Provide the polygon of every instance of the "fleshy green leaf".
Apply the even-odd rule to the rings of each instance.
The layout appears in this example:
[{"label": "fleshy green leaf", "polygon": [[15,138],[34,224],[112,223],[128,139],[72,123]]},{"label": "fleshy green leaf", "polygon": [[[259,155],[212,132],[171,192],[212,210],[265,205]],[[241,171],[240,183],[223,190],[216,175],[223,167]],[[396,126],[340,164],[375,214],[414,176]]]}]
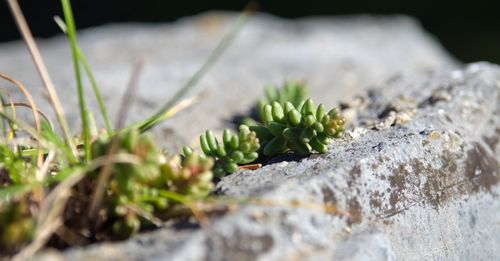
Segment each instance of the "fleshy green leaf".
[{"label": "fleshy green leaf", "polygon": [[285,148],[286,142],[287,141],[283,138],[279,137],[274,137],[264,148],[264,155],[269,156],[270,156],[283,152]]}]

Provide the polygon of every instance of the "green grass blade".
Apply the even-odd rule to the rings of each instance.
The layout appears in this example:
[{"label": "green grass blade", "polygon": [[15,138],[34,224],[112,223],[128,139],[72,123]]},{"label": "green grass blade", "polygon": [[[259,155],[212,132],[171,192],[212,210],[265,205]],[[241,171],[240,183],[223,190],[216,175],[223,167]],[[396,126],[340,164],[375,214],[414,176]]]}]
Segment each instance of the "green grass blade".
[{"label": "green grass blade", "polygon": [[68,160],[71,164],[75,164],[78,163],[78,159],[76,157],[72,152],[71,149],[57,133],[51,127],[46,121],[42,122],[42,130],[41,134],[44,139],[54,145],[61,153],[61,154],[66,156]]},{"label": "green grass blade", "polygon": [[[7,138],[7,131],[6,124],[9,124],[5,121],[6,120],[2,118],[0,121],[0,128],[2,132],[4,138]],[[1,105],[0,111],[4,112],[4,107],[6,107],[5,99],[4,98],[2,94],[0,92],[0,107]]]},{"label": "green grass blade", "polygon": [[30,183],[28,184],[20,184],[10,185],[6,187],[2,188],[0,188],[0,207],[4,204],[9,203],[25,194],[28,193],[33,190],[33,188],[39,185],[38,183]]},{"label": "green grass blade", "polygon": [[185,205],[190,205],[188,204],[192,201],[189,198],[180,194],[176,193],[175,192],[162,189],[159,189],[159,194],[163,197],[176,201]]},{"label": "green grass blade", "polygon": [[152,116],[145,120],[129,127],[139,126],[140,132],[145,132],[166,118],[163,116],[190,90],[195,86],[215,63],[220,57],[232,42],[241,29],[248,20],[250,16],[250,12],[244,12],[238,18],[230,30],[216,47],[210,54],[209,56],[199,69],[195,72],[185,85],[178,90],[174,95],[165,105],[161,107],[159,111]]},{"label": "green grass blade", "polygon": [[31,32],[17,0],[7,0],[9,6],[12,14],[15,20],[20,33],[24,40],[28,48],[29,52],[44,86],[48,93],[52,107],[60,124],[62,130],[65,137],[66,141],[75,153],[71,132],[65,117],[62,106],[54,86],[51,80],[47,69],[43,61],[42,57]]},{"label": "green grass blade", "polygon": [[20,129],[24,130],[34,138],[40,142],[42,146],[37,149],[43,149],[47,147],[53,147],[63,152],[62,154],[67,156],[69,161],[74,164],[78,163],[78,160],[74,154],[72,148],[71,149],[72,144],[68,144],[65,140],[58,135],[48,122],[42,120],[42,130],[40,134],[38,131],[28,124],[20,120],[16,119],[4,112],[0,110],[0,118],[5,119],[10,124],[15,125],[19,125]]},{"label": "green grass blade", "polygon": [[77,46],[78,55],[81,63],[90,81],[92,88],[97,100],[106,129],[110,136],[113,132],[106,107],[100,91],[100,88],[93,74],[87,59],[79,47]]},{"label": "green grass blade", "polygon": [[85,157],[88,162],[91,158],[90,137],[90,129],[88,119],[88,113],[85,100],[82,80],[80,68],[80,61],[78,53],[77,38],[75,24],[70,3],[70,0],[61,0],[63,11],[67,26],[67,32],[70,43],[73,56],[73,63],[74,67],[77,86],[77,90],[80,110],[82,121],[83,130],[83,134],[85,153]]},{"label": "green grass blade", "polygon": [[[89,63],[85,55],[80,47],[77,42],[77,51],[80,62],[87,76],[90,81],[92,89],[96,97],[101,113],[108,135],[112,135],[113,132],[106,107],[100,91],[100,88],[95,78]],[[67,26],[63,20],[57,16],[54,19],[56,23],[67,36]]]}]

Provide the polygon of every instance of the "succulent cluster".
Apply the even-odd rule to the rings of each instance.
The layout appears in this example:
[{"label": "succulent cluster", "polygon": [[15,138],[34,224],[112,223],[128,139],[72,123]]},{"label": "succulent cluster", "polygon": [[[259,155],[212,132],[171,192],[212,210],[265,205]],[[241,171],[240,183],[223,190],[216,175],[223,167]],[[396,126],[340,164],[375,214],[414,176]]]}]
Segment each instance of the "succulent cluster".
[{"label": "succulent cluster", "polygon": [[271,104],[264,105],[262,112],[264,124],[260,125],[251,126],[251,130],[255,131],[258,137],[261,141],[264,155],[270,156],[287,151],[293,151],[305,155],[309,154],[314,150],[320,153],[325,153],[327,150],[327,145],[331,138],[338,138],[344,129],[344,119],[339,115],[335,108],[326,113],[323,103],[316,107],[311,99],[307,99],[301,106],[297,107],[290,102],[286,102],[283,107],[278,101]]},{"label": "succulent cluster", "polygon": [[213,174],[212,169],[214,165],[213,159],[195,153],[193,153],[181,160],[179,156],[176,156],[167,163],[161,165],[162,173],[165,173],[167,180],[168,191],[174,192],[183,195],[196,199],[201,199],[208,195],[213,187],[212,178],[213,180]]},{"label": "succulent cluster", "polygon": [[[163,220],[184,210],[177,202],[192,207],[191,199],[205,199],[212,189],[214,173],[219,177],[236,171],[239,165],[254,162],[262,152],[268,156],[287,151],[309,154],[313,150],[326,153],[328,140],[339,136],[343,129],[344,120],[333,109],[326,114],[323,104],[316,108],[311,100],[307,100],[306,86],[299,82],[286,82],[282,88],[267,86],[265,96],[254,107],[254,119],[248,118],[247,125],[241,125],[236,135],[225,129],[220,143],[210,130],[199,137],[203,154],[194,153],[192,149],[186,147],[182,158],[178,156],[168,159],[149,136],[141,134],[184,107],[180,100],[221,54],[246,19],[244,15],[217,47],[206,62],[183,88],[178,91],[157,113],[135,124],[124,126],[121,121],[117,123],[116,130],[112,128],[100,90],[88,62],[79,46],[70,0],[61,0],[65,20],[56,19],[58,24],[69,39],[76,78],[77,94],[82,126],[82,135],[74,139],[63,112],[58,96],[47,77],[43,78],[63,135],[55,131],[45,114],[39,111],[27,89],[17,80],[0,72],[0,79],[6,80],[19,88],[29,103],[11,101],[9,106],[2,101],[10,95],[2,90],[0,94],[3,107],[8,107],[0,113],[0,257],[14,254],[27,245],[25,254],[29,255],[43,246],[62,247],[86,244],[98,241],[127,237],[152,224],[160,224]],[[106,131],[98,132],[92,113],[87,106],[83,81],[85,77],[89,80],[98,103]],[[16,107],[28,107],[33,113],[34,126],[17,118]],[[126,105],[130,103],[134,88],[129,88],[122,102],[119,119],[126,119]],[[23,17],[15,1],[9,1],[13,15],[18,25],[22,25]],[[19,27],[27,42],[34,43],[28,28]],[[39,70],[44,70],[43,62],[35,61]],[[29,137],[19,136],[16,131],[27,132]],[[137,85],[135,77],[131,78],[130,87]],[[38,48],[31,48],[36,58]],[[132,76],[138,75],[138,65]]]},{"label": "succulent cluster", "polygon": [[[208,130],[200,136],[200,145],[203,152],[206,156],[215,158],[215,164],[213,170],[214,174],[218,177],[222,177],[228,173],[232,173],[236,171],[239,164],[246,164],[252,162],[258,158],[258,151],[260,147],[259,140],[255,132],[250,130],[248,126],[244,125],[240,125],[238,135],[232,133],[226,128],[223,133],[222,142],[218,141],[212,131]],[[186,146],[184,152],[186,156],[191,154],[192,150]]]},{"label": "succulent cluster", "polygon": [[[117,153],[125,153],[135,155],[139,160],[140,164],[124,163],[117,163],[113,165],[112,175],[108,184],[108,188],[103,208],[110,212],[106,215],[114,219],[113,230],[114,234],[120,236],[128,236],[138,231],[143,223],[148,223],[148,216],[153,216],[164,213],[168,210],[171,204],[171,199],[162,192],[173,192],[191,198],[201,198],[206,196],[212,188],[212,170],[213,163],[210,158],[201,157],[193,153],[181,162],[178,156],[168,161],[149,136],[140,134],[136,129],[119,134],[119,147]],[[106,155],[114,139],[100,139],[92,144],[94,158]],[[93,173],[97,179],[97,173]]]},{"label": "succulent cluster", "polygon": [[265,97],[261,98],[258,103],[259,108],[261,117],[263,117],[263,109],[265,105],[270,104],[277,102],[282,105],[288,102],[292,103],[296,107],[300,107],[302,103],[306,101],[307,97],[307,89],[305,84],[297,81],[286,81],[282,88],[278,88],[277,86],[273,85],[267,86],[265,89]]},{"label": "succulent cluster", "polygon": [[[66,167],[80,168],[89,162],[106,162],[110,164],[88,173],[75,186],[65,206],[63,216],[65,229],[85,242],[97,241],[115,238],[125,238],[178,212],[178,202],[185,203],[187,199],[204,199],[213,188],[213,178],[237,171],[238,166],[256,161],[260,155],[270,156],[289,151],[305,155],[310,154],[313,150],[322,153],[327,152],[327,144],[331,138],[338,138],[344,129],[344,120],[334,108],[327,113],[323,104],[316,107],[311,99],[305,99],[306,90],[304,85],[289,81],[281,90],[273,86],[266,89],[266,97],[260,100],[257,105],[261,120],[254,120],[251,126],[243,124],[239,126],[239,132],[235,134],[227,129],[223,131],[222,139],[218,140],[212,131],[208,130],[200,136],[200,146],[203,153],[197,153],[188,147],[184,148],[183,157],[176,156],[168,160],[151,137],[145,134],[141,134],[139,128],[130,128],[112,134],[92,132],[96,138],[90,145],[89,155],[82,152],[74,157],[64,157],[50,166],[49,173],[56,173]],[[6,204],[0,204],[0,252],[14,253],[35,238],[37,220],[35,212],[38,201],[34,201],[36,190],[32,189],[13,201],[5,200]],[[17,147],[13,149],[6,145],[0,145],[0,189],[22,184],[36,184],[37,162],[37,151],[29,147]],[[52,130],[44,129],[43,137],[61,148],[61,152],[70,151]],[[62,238],[53,237],[51,245],[63,246],[68,243]],[[94,195],[99,195],[96,188],[105,188],[100,203],[95,204]],[[53,186],[39,187],[42,193],[50,191]],[[116,156],[114,162],[105,160],[108,155]],[[75,140],[78,144],[82,144],[84,140]],[[90,155],[88,160],[83,157]],[[106,171],[108,175],[102,176]]]},{"label": "succulent cluster", "polygon": [[253,118],[249,117],[245,117],[242,122],[244,124],[249,126],[260,125],[263,123],[263,110],[265,105],[270,104],[277,102],[283,106],[286,102],[290,102],[296,107],[300,107],[307,98],[307,88],[305,84],[301,82],[295,81],[288,81],[280,88],[274,85],[270,85],[265,88],[265,94],[262,98],[261,97],[253,110],[259,115],[254,115]]},{"label": "succulent cluster", "polygon": [[[240,125],[240,131],[239,136],[231,134],[229,130],[224,131],[222,144],[217,140],[212,131],[207,131],[200,136],[201,147],[206,156],[215,158],[214,174],[219,177],[236,171],[239,164],[249,163],[257,159],[260,153],[266,156],[270,156],[289,151],[308,156],[313,150],[323,154],[328,150],[327,145],[332,138],[339,138],[344,129],[344,120],[335,109],[326,112],[323,103],[316,107],[311,99],[307,99],[307,89],[305,85],[299,82],[286,82],[282,88],[271,86],[266,87],[264,97],[260,99],[256,107],[260,120],[253,119],[248,117],[243,120],[244,124]],[[192,153],[192,148],[185,147],[184,154],[188,155]]]}]

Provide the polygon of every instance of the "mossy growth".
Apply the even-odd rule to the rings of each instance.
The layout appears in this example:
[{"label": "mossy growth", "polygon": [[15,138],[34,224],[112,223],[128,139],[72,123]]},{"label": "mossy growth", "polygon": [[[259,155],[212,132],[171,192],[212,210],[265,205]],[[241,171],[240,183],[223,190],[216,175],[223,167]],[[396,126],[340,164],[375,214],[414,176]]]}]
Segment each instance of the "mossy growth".
[{"label": "mossy growth", "polygon": [[32,240],[34,235],[35,227],[35,221],[32,215],[31,216],[29,197],[25,197],[22,199],[14,203],[0,207],[0,251],[7,254],[16,252]]},{"label": "mossy growth", "polygon": [[[0,251],[8,254],[16,252],[23,246],[30,242],[33,238],[35,229],[35,221],[32,214],[32,210],[38,209],[31,193],[27,193],[20,196],[10,197],[6,194],[0,193],[4,198],[0,202]],[[35,181],[35,174],[36,170],[34,162],[30,161],[30,157],[22,157],[22,151],[16,150],[16,152],[3,143],[0,147],[0,189],[10,189],[14,194],[18,195],[17,190],[22,190],[25,184],[29,184]]]}]

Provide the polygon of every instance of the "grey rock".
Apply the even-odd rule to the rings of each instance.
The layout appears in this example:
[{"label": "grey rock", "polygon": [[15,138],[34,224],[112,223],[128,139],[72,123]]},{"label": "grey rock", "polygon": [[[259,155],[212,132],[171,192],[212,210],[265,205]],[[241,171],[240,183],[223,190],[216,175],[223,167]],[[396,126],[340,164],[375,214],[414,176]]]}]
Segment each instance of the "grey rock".
[{"label": "grey rock", "polygon": [[389,237],[383,232],[378,233],[375,231],[362,231],[364,232],[354,233],[344,240],[337,243],[333,251],[334,253],[332,260],[367,260],[365,261],[374,260],[395,260],[394,253],[391,248],[391,243]]},{"label": "grey rock", "polygon": [[[465,260],[494,260],[499,256],[500,234],[500,179],[498,138],[500,97],[500,67],[480,62],[461,70],[405,75],[382,84],[376,93],[369,91],[364,96],[365,103],[353,125],[364,130],[358,135],[350,135],[355,129],[350,129],[343,139],[333,142],[328,153],[324,155],[313,155],[298,162],[282,162],[269,165],[255,171],[242,171],[226,177],[217,185],[217,192],[230,197],[232,204],[239,203],[238,208],[223,215],[210,218],[208,227],[204,229],[178,230],[166,227],[154,232],[140,235],[126,242],[100,244],[82,248],[75,248],[59,254],[45,254],[45,258],[80,260],[91,258],[108,259],[125,259],[220,260]],[[368,118],[375,114],[374,121],[385,121],[376,116],[402,98],[416,101],[409,120],[403,123],[395,122],[385,129],[369,128]],[[450,100],[428,103],[437,89],[448,92]],[[398,114],[406,112],[399,109]]]},{"label": "grey rock", "polygon": [[[390,16],[386,17],[364,16],[337,18],[309,18],[290,21],[264,15],[256,15],[243,29],[237,39],[203,80],[192,94],[205,92],[205,99],[155,130],[158,140],[175,152],[184,144],[193,143],[198,135],[207,129],[221,129],[231,126],[230,121],[235,114],[245,114],[261,94],[264,85],[271,83],[280,84],[286,80],[304,80],[312,86],[311,93],[316,100],[333,107],[341,98],[348,98],[368,86],[376,84],[397,73],[424,71],[434,68],[455,67],[457,63],[428,34],[424,33],[416,21],[405,16]],[[183,85],[202,63],[237,17],[233,14],[213,13],[180,20],[172,24],[145,25],[141,24],[119,24],[84,30],[79,36],[79,41],[94,70],[112,119],[116,121],[117,111],[135,59],[144,58],[145,65],[139,84],[139,90],[127,119],[129,123],[141,120],[155,112]],[[41,50],[58,91],[74,131],[80,130],[80,124],[74,76],[68,43],[63,36],[39,41]],[[0,70],[17,78],[36,96],[44,112],[51,113],[41,83],[24,45],[18,41],[0,45]],[[98,109],[87,83],[87,92],[92,108]],[[93,110],[98,120],[98,110]]]},{"label": "grey rock", "polygon": [[[216,193],[225,195],[230,207],[226,213],[209,215],[207,227],[183,229],[169,226],[136,236],[124,242],[104,243],[57,252],[49,251],[39,254],[38,259],[97,260],[336,260],[492,260],[499,257],[500,233],[499,167],[500,155],[500,67],[485,63],[473,64],[462,70],[410,19],[402,17],[363,17],[286,21],[259,15],[247,27],[235,44],[200,84],[213,93],[208,98],[164,125],[183,143],[189,141],[206,128],[222,128],[234,114],[245,112],[260,94],[262,84],[301,77],[311,83],[313,96],[331,106],[344,98],[351,125],[343,138],[332,143],[328,154],[311,156],[297,161],[280,161],[254,171],[241,171],[226,177],[217,185]],[[112,100],[123,91],[131,58],[142,50],[148,62],[137,100],[142,107],[136,106],[131,121],[153,111],[169,93],[184,82],[213,46],[228,23],[228,16],[205,16],[191,20],[182,20],[175,25],[143,26],[112,26],[85,32],[80,39],[103,84],[107,99]],[[39,83],[24,58],[15,58],[22,50],[18,43],[0,46],[0,67],[35,87]],[[49,65],[57,74],[58,87],[72,84],[65,45],[60,38],[42,42],[47,59],[54,58]],[[70,105],[72,89],[61,89]],[[69,115],[76,119],[76,109],[68,108]],[[165,88],[152,88],[164,81]],[[163,70],[161,65],[170,65],[171,70]],[[13,63],[14,59],[20,59],[20,66]]]}]

